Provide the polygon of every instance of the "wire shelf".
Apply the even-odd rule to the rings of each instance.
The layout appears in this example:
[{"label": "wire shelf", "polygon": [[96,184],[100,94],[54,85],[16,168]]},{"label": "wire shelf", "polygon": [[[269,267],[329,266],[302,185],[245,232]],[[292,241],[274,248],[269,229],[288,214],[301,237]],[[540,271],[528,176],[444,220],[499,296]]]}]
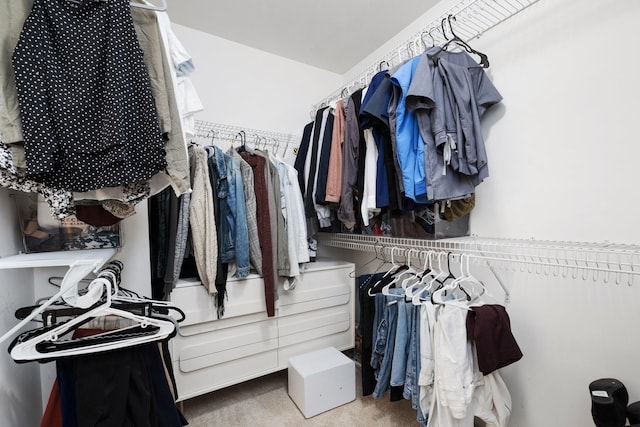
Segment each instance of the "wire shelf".
[{"label": "wire shelf", "polygon": [[213,143],[218,140],[241,143],[241,133],[245,132],[246,142],[252,146],[256,146],[286,144],[297,144],[299,141],[297,135],[270,131],[253,129],[244,127],[217,123],[197,120],[195,124],[196,132],[196,139],[200,141],[206,141]]},{"label": "wire shelf", "polygon": [[388,257],[399,255],[410,257],[425,258],[429,253],[445,252],[457,255],[467,254],[473,261],[488,266],[518,271],[588,280],[632,284],[635,276],[640,274],[640,246],[605,242],[599,243],[537,240],[529,239],[513,239],[483,238],[475,236],[437,240],[429,240],[380,236],[320,233],[318,239],[320,243],[327,246],[359,251],[372,252]]},{"label": "wire shelf", "polygon": [[342,96],[345,92],[349,93],[365,86],[376,72],[381,71],[381,65],[386,63],[389,68],[399,65],[403,61],[425,50],[427,43],[440,44],[447,40],[443,34],[441,23],[451,14],[455,19],[455,31],[461,38],[467,42],[479,37],[489,30],[533,5],[540,0],[463,0],[437,18],[433,20],[405,41],[392,50],[347,83],[317,103],[313,105],[311,113],[312,118],[317,110]]}]

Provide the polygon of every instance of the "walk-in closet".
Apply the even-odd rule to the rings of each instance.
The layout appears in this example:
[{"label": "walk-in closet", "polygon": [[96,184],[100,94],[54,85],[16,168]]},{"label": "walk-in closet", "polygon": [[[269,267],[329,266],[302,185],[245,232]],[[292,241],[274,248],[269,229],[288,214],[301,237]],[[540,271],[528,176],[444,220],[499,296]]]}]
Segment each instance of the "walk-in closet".
[{"label": "walk-in closet", "polygon": [[457,0],[342,2],[159,0],[0,0],[0,396],[1,427],[183,426],[267,426],[618,427],[640,425],[640,245],[637,136],[640,54],[633,43],[640,38],[640,2],[632,0]]}]

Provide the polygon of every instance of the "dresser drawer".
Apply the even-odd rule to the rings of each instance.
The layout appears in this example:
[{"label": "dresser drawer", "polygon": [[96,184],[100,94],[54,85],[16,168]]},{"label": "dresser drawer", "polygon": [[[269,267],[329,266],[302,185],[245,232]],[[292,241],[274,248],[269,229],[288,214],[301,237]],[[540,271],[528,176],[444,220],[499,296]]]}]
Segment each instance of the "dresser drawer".
[{"label": "dresser drawer", "polygon": [[196,334],[186,336],[178,335],[172,341],[172,359],[179,362],[180,370],[186,372],[192,371],[206,367],[227,362],[231,360],[274,349],[278,347],[278,333],[276,319],[271,319]]},{"label": "dresser drawer", "polygon": [[286,292],[281,284],[279,285],[278,316],[286,316],[339,305],[348,304],[351,300],[355,284],[354,279],[348,276],[354,271],[354,264],[338,261],[319,261],[309,264],[306,271],[297,278],[295,288]]},{"label": "dresser drawer", "polygon": [[180,362],[173,361],[174,372],[178,394],[178,400],[184,400],[261,376],[279,370],[277,365],[278,359],[278,353],[276,349],[228,361],[225,363],[209,366],[198,370],[185,372],[181,370]]},{"label": "dresser drawer", "polygon": [[317,339],[321,337],[352,330],[353,320],[349,304],[326,309],[313,311],[305,313],[278,318],[278,327],[279,345],[282,347],[306,341]]},{"label": "dresser drawer", "polygon": [[224,314],[221,319],[217,319],[216,302],[216,296],[209,294],[208,290],[197,281],[182,281],[171,293],[171,302],[177,306],[185,312],[186,318],[180,325],[181,327],[242,316],[264,312],[266,318],[266,308],[263,279],[255,274],[246,279],[230,279],[227,283],[227,297],[224,302],[225,306]]}]

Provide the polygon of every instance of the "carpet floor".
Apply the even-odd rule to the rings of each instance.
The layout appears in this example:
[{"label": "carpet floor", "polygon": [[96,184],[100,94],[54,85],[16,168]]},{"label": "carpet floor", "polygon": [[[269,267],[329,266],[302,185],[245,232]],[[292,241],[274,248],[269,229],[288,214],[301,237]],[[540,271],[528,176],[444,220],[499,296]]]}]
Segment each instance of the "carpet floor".
[{"label": "carpet floor", "polygon": [[312,427],[355,426],[379,427],[392,426],[418,426],[416,419],[416,411],[412,409],[410,401],[404,400],[390,403],[388,394],[379,399],[361,395],[359,368],[356,368],[356,397],[354,401],[307,419],[302,414],[287,393],[287,371],[285,370],[187,400],[184,404],[184,414],[191,427],[211,427],[215,426],[226,427],[296,427],[302,425]]}]

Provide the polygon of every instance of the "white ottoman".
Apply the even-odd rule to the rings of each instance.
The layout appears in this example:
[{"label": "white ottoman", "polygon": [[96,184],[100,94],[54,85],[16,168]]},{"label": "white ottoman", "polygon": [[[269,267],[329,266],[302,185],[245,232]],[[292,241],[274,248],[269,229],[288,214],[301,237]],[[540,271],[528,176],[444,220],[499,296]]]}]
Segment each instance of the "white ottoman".
[{"label": "white ottoman", "polygon": [[292,357],[288,360],[288,394],[306,418],[312,417],[318,414],[355,400],[355,363],[335,348],[332,347]]}]

